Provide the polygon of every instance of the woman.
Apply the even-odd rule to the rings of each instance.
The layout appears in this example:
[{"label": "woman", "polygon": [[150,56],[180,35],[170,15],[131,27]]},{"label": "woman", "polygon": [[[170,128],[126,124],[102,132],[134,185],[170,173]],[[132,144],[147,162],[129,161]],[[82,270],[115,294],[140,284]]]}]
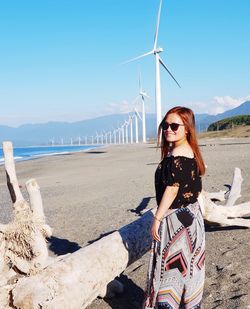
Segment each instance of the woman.
[{"label": "woman", "polygon": [[168,111],[160,125],[158,133],[158,143],[161,148],[161,154],[162,160],[155,173],[155,181],[156,197],[158,206],[151,229],[153,239],[145,303],[143,308],[174,308],[201,308],[201,304],[205,273],[204,261],[205,255],[205,239],[204,224],[200,208],[197,199],[202,188],[201,183],[201,177],[205,172],[205,166],[198,145],[195,130],[195,121],[193,112],[189,108],[177,106]]}]

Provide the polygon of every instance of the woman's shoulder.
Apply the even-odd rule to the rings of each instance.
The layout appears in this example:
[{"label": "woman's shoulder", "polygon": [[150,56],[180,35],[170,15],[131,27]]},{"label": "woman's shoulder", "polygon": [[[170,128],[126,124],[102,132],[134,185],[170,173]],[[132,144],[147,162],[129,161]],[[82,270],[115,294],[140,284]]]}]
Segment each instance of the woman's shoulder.
[{"label": "woman's shoulder", "polygon": [[178,151],[173,151],[170,156],[169,159],[171,160],[171,164],[172,168],[177,169],[184,170],[188,170],[196,166],[196,160],[194,155],[192,152]]},{"label": "woman's shoulder", "polygon": [[193,151],[188,148],[179,148],[179,147],[175,149],[174,148],[171,154],[171,157],[174,158],[178,158],[182,160],[189,159],[194,159],[194,155]]},{"label": "woman's shoulder", "polygon": [[169,154],[169,155],[164,157],[162,161],[159,163],[163,163],[165,160],[165,162],[180,161],[195,161],[195,157],[194,156],[192,157],[187,156],[183,155],[177,155]]}]

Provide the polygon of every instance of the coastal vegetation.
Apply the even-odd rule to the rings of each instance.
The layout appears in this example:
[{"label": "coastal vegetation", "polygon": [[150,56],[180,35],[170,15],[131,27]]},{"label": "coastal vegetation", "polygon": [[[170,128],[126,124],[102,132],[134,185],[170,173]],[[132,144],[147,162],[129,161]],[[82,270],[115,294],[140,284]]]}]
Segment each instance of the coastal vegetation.
[{"label": "coastal vegetation", "polygon": [[227,118],[214,122],[211,124],[209,126],[207,130],[208,132],[211,131],[219,131],[223,130],[230,129],[234,128],[234,126],[243,126],[250,125],[250,115],[240,115],[236,116]]},{"label": "coastal vegetation", "polygon": [[226,137],[228,138],[233,137],[239,137],[243,138],[246,137],[250,137],[250,115],[239,115],[241,116],[236,116],[223,119],[213,123],[208,126],[207,132],[203,132],[199,134],[199,138],[203,138]]}]

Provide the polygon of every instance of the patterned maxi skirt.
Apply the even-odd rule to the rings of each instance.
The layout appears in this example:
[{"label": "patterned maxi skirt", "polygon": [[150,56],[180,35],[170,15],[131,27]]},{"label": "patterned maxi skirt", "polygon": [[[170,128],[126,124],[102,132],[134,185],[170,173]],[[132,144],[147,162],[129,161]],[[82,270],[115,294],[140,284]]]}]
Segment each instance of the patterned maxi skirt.
[{"label": "patterned maxi skirt", "polygon": [[198,201],[183,208],[169,210],[166,217],[163,220],[160,227],[160,234],[161,242],[152,241],[152,246],[147,281],[147,286],[145,298],[144,309],[174,309],[178,308],[195,309],[201,308],[201,304],[205,274],[205,267],[204,263],[205,257],[205,238],[204,223]]}]

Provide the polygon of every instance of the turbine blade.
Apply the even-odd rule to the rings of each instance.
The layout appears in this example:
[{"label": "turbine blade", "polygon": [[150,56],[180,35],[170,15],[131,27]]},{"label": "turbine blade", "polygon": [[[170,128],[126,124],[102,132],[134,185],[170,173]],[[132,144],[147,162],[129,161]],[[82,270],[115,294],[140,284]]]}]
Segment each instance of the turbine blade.
[{"label": "turbine blade", "polygon": [[137,57],[131,59],[122,63],[123,64],[128,64],[126,63],[132,62],[141,58],[145,57],[154,53],[153,49],[152,51],[146,53]]},{"label": "turbine blade", "polygon": [[157,45],[158,36],[159,26],[160,20],[161,10],[162,4],[162,0],[160,0],[160,3],[158,11],[156,26],[156,28],[154,40],[154,45],[153,50],[155,50]]},{"label": "turbine blade", "polygon": [[141,72],[139,72],[139,92],[142,92],[141,81]]},{"label": "turbine blade", "polygon": [[136,108],[134,108],[135,112],[135,113],[139,118],[141,121],[142,119]]},{"label": "turbine blade", "polygon": [[136,98],[132,101],[132,105],[134,105],[137,101],[139,99],[140,95],[136,96]]},{"label": "turbine blade", "polygon": [[162,59],[159,57],[159,60],[161,64],[169,74],[179,87],[181,88],[180,84],[179,84],[172,74],[164,63]]}]

